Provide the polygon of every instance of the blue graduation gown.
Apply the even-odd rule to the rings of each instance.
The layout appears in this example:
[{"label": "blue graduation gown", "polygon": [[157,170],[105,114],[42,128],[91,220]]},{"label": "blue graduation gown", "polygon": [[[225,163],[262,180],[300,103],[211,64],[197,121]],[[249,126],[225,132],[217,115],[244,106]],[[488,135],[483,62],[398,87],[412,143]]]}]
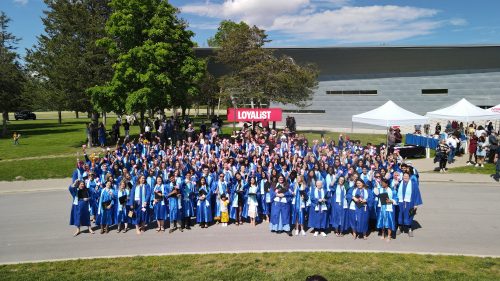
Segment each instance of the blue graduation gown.
[{"label": "blue graduation gown", "polygon": [[[404,198],[402,198],[398,198],[398,204],[399,208],[398,217],[398,224],[401,225],[412,226],[414,216],[409,216],[409,211],[414,207],[423,204],[419,188],[419,184],[417,180],[411,177],[412,187],[412,192],[410,202],[403,202]],[[406,192],[407,183],[406,185],[403,180],[399,185],[398,191],[401,188],[402,190],[403,197]]]},{"label": "blue graduation gown", "polygon": [[[183,219],[182,218],[182,198],[178,198],[177,196],[172,196],[168,198],[168,213],[169,219],[171,222],[175,221]],[[166,196],[174,190],[174,184],[170,182],[166,186]]]},{"label": "blue graduation gown", "polygon": [[[220,217],[221,215],[221,210],[220,212],[221,207],[221,203],[220,196],[227,193],[227,184],[228,183],[224,182],[217,181],[213,183],[212,188],[212,194],[214,194],[213,198],[212,203],[215,206],[214,211],[214,217]],[[217,196],[214,195],[217,194]]]},{"label": "blue graduation gown", "polygon": [[282,198],[276,196],[276,190],[273,188],[271,188],[271,197],[272,203],[270,221],[270,227],[269,225],[271,231],[290,231],[290,217],[291,205],[290,203],[292,196],[290,189],[287,190]]},{"label": "blue graduation gown", "polygon": [[[114,214],[113,210],[114,202],[114,195],[113,197],[114,191],[111,189],[107,190],[103,189],[100,196],[98,209],[98,213],[96,221],[96,224],[101,225],[112,225],[114,222]],[[108,201],[112,202],[111,203],[110,208],[104,208],[102,204]]]},{"label": "blue graduation gown", "polygon": [[300,186],[297,185],[299,184],[294,184],[293,187],[295,194],[292,198],[292,224],[298,223],[300,224],[304,224],[305,222],[305,216],[307,212],[306,203],[308,200],[308,189],[306,186],[305,190],[305,193],[304,198],[301,198],[300,191]]},{"label": "blue graduation gown", "polygon": [[[81,199],[78,199],[77,194],[78,192],[76,188],[70,185],[68,189],[72,197],[72,205],[70,219],[70,225],[74,225],[78,227],[83,226],[91,226],[90,220],[89,201],[85,201]],[[89,195],[90,197],[90,192]]]},{"label": "blue graduation gown", "polygon": [[[149,215],[150,203],[149,205],[151,194],[151,188],[146,183],[141,187],[140,185],[134,186],[131,190],[128,203],[129,207],[135,211],[135,215],[133,219],[132,218],[132,223],[136,225],[143,223],[149,223]],[[139,192],[138,200],[135,200],[136,191]],[[142,211],[144,202],[146,205]]]},{"label": "blue graduation gown", "polygon": [[195,183],[193,182],[184,182],[183,186],[182,187],[182,213],[184,218],[188,218],[192,217],[196,215],[194,211],[194,205],[192,199],[194,196],[195,187]]},{"label": "blue graduation gown", "polygon": [[315,188],[310,190],[310,194],[309,195],[311,203],[309,210],[309,214],[308,227],[318,229],[327,229],[327,222],[328,208],[326,202],[319,202],[320,199],[326,199],[327,193],[325,189],[318,190]]},{"label": "blue graduation gown", "polygon": [[115,192],[115,220],[114,218],[115,223],[119,224],[124,223],[130,223],[131,221],[132,220],[128,217],[128,213],[129,207],[127,206],[127,202],[126,202],[122,205],[120,204],[119,199],[119,198],[125,195],[129,196],[129,190],[125,189],[122,191],[118,189]]},{"label": "blue graduation gown", "polygon": [[[341,188],[335,183],[333,187],[330,192],[329,200],[330,210],[330,217],[329,224],[334,228],[339,231],[343,232],[348,228],[346,224],[346,220],[348,213],[348,203],[343,201],[347,201],[346,195],[349,190],[347,182],[343,187],[343,193]],[[340,202],[336,202],[337,194],[337,188],[339,188],[340,196]],[[344,207],[344,203],[346,203],[347,207]]]},{"label": "blue graduation gown", "polygon": [[380,194],[385,193],[390,193],[389,199],[393,200],[397,202],[397,192],[392,189],[388,186],[387,190],[380,188],[378,189],[379,193],[376,197],[377,211],[377,228],[382,229],[386,228],[387,229],[396,230],[395,216],[395,212],[396,206],[391,203],[390,205],[386,205],[380,204],[379,199]]},{"label": "blue graduation gown", "polygon": [[155,192],[157,191],[161,191],[162,195],[162,199],[161,199],[153,205],[154,220],[165,220],[167,217],[167,204],[166,199],[167,191],[164,184],[160,184],[162,185],[155,185],[151,194],[152,200],[154,203],[155,196]]},{"label": "blue graduation gown", "polygon": [[371,195],[372,193],[367,190],[365,195],[363,191],[366,189],[362,189],[354,188],[355,195],[359,195],[368,202],[367,204],[359,208],[353,201],[352,188],[347,194],[349,205],[349,216],[350,228],[357,233],[367,233],[368,229],[369,213],[369,209],[371,200]]},{"label": "blue graduation gown", "polygon": [[207,193],[205,198],[206,199],[202,200],[198,197],[197,205],[197,209],[196,213],[197,223],[208,223],[212,221],[212,216],[210,202],[211,195],[210,190],[205,186],[200,187],[200,189],[203,189]]},{"label": "blue graduation gown", "polygon": [[265,215],[270,215],[271,209],[271,194],[270,190],[266,193],[265,186],[265,185],[267,181],[267,178],[266,180],[262,180],[259,182],[260,192],[260,203],[261,213]]}]

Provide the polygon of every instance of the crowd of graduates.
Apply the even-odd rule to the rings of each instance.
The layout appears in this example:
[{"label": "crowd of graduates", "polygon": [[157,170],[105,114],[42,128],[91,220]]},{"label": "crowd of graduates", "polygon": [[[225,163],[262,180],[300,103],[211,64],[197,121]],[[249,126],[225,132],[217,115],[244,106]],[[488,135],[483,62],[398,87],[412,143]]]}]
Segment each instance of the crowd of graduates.
[{"label": "crowd of graduates", "polygon": [[189,230],[196,223],[202,228],[233,225],[268,223],[270,231],[291,235],[306,235],[306,231],[311,229],[314,236],[326,236],[330,231],[337,236],[352,234],[354,239],[365,238],[373,231],[377,231],[382,239],[392,240],[401,231],[413,236],[412,226],[417,207],[422,204],[417,171],[395,152],[389,154],[384,144],[378,147],[368,144],[363,146],[357,141],[352,141],[341,136],[338,141],[314,140],[310,143],[305,137],[285,129],[280,132],[266,128],[253,128],[247,126],[229,137],[221,136],[217,127],[172,143],[159,137],[142,135],[136,140],[126,139],[114,148],[105,150],[102,154],[88,153],[84,147],[84,160],[78,161],[69,190],[72,196],[72,203],[70,224],[77,227],[75,236],[81,233],[81,227],[88,227],[89,233],[94,233],[93,229],[96,225],[102,234],[108,233],[110,228],[116,226],[117,232],[125,232],[134,227],[138,235],[150,228],[156,228],[156,232]]}]

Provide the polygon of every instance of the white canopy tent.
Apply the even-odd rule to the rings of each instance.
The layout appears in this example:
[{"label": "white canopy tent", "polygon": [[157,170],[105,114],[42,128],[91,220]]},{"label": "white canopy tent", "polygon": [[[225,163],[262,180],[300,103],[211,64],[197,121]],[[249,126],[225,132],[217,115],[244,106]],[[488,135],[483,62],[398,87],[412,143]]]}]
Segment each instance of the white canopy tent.
[{"label": "white canopy tent", "polygon": [[491,112],[493,112],[499,114],[500,114],[500,104],[497,105],[488,109],[487,110]]},{"label": "white canopy tent", "polygon": [[352,116],[352,122],[354,122],[388,127],[399,125],[420,125],[424,124],[428,122],[428,118],[424,116],[419,115],[409,111],[402,108],[390,100],[383,105],[370,111],[355,115]]},{"label": "white canopy tent", "polygon": [[469,122],[479,120],[496,120],[500,119],[500,115],[476,106],[471,103],[464,98],[452,105],[447,107],[430,112],[425,115],[431,119],[442,119],[455,120],[465,122]]},{"label": "white canopy tent", "polygon": [[[379,107],[369,111],[359,114],[352,116],[352,122],[368,124],[386,127],[389,131],[389,127],[398,125],[420,125],[424,124],[428,122],[428,118],[414,113],[404,109],[397,105],[393,101],[389,100],[389,101]],[[386,146],[388,141],[388,133],[387,131],[386,142]]]}]

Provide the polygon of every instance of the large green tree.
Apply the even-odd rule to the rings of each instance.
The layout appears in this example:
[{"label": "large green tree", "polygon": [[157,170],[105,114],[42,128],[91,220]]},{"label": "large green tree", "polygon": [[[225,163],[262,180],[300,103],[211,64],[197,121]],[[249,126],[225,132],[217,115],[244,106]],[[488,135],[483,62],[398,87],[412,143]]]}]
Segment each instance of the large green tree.
[{"label": "large green tree", "polygon": [[106,26],[107,37],[99,41],[100,46],[106,46],[116,62],[113,66],[114,74],[110,82],[100,86],[92,88],[93,100],[100,104],[99,98],[112,102],[113,109],[117,111],[134,112],[139,112],[143,123],[144,113],[150,110],[156,111],[171,107],[180,107],[185,108],[189,105],[190,97],[197,93],[197,81],[203,76],[204,62],[196,58],[193,49],[194,45],[191,39],[193,33],[187,29],[187,24],[178,17],[179,10],[164,0],[111,0],[111,5],[113,12]]},{"label": "large green tree", "polygon": [[48,106],[48,109],[59,111],[59,122],[61,122],[61,110],[69,110],[90,112],[95,109],[92,104],[87,89],[103,83],[111,78],[112,71],[111,66],[112,62],[105,48],[96,45],[95,41],[105,36],[104,28],[111,11],[108,5],[109,0],[43,0],[49,9],[44,12],[45,16],[42,20],[45,27],[45,33],[38,37],[38,44],[28,51],[26,59],[32,77],[39,90],[39,99],[52,102],[42,103]]},{"label": "large green tree", "polygon": [[224,94],[232,98],[236,97],[239,103],[249,103],[259,105],[264,104],[268,105],[273,102],[303,106],[312,98],[313,90],[317,85],[318,72],[316,67],[310,64],[302,65],[297,64],[290,56],[276,56],[272,49],[264,48],[264,45],[270,41],[267,37],[265,31],[255,26],[250,26],[244,22],[237,23],[230,21],[222,21],[215,36],[208,40],[209,46],[216,47],[216,60],[227,68],[228,73],[220,78],[219,83]]},{"label": "large green tree", "polygon": [[2,136],[7,136],[7,130],[8,112],[17,109],[20,104],[22,91],[24,82],[24,77],[23,70],[18,61],[18,56],[16,52],[16,45],[19,40],[17,37],[8,31],[9,24],[10,20],[4,12],[0,10],[0,102],[0,108],[2,112],[3,121],[2,128]]}]

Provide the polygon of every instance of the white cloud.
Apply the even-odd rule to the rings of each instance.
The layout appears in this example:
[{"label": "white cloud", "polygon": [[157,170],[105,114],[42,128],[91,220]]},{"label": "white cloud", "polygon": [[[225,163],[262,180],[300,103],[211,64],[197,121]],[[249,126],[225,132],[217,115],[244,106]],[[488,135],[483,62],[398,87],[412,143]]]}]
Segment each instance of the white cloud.
[{"label": "white cloud", "polygon": [[208,1],[204,3],[188,5],[181,7],[183,13],[193,14],[220,19],[242,20],[250,24],[254,24],[264,29],[287,34],[292,37],[299,37],[303,39],[327,39],[341,43],[388,42],[428,34],[445,25],[453,25],[458,26],[468,24],[465,20],[458,18],[443,20],[436,19],[439,10],[415,7],[389,5],[383,6],[376,5],[370,6],[351,6],[351,0],[226,0],[221,3],[212,3]]},{"label": "white cloud", "polygon": [[217,18],[234,19],[242,20],[249,23],[264,26],[271,24],[275,17],[292,13],[295,13],[309,4],[310,0],[227,0],[220,4],[216,4],[208,2],[201,4],[187,5],[180,8],[182,12]]},{"label": "white cloud", "polygon": [[29,0],[13,0],[14,3],[25,6],[26,5],[27,5]]},{"label": "white cloud", "polygon": [[344,7],[334,10],[328,10],[301,16],[295,16],[289,15],[276,18],[272,26],[268,27],[269,30],[281,31],[290,34],[299,34],[305,38],[314,39],[333,39],[339,42],[347,43],[352,42],[385,42],[398,40],[420,35],[428,34],[441,25],[440,21],[428,19],[437,14],[436,10],[409,7],[391,6],[369,6],[367,7]]}]

